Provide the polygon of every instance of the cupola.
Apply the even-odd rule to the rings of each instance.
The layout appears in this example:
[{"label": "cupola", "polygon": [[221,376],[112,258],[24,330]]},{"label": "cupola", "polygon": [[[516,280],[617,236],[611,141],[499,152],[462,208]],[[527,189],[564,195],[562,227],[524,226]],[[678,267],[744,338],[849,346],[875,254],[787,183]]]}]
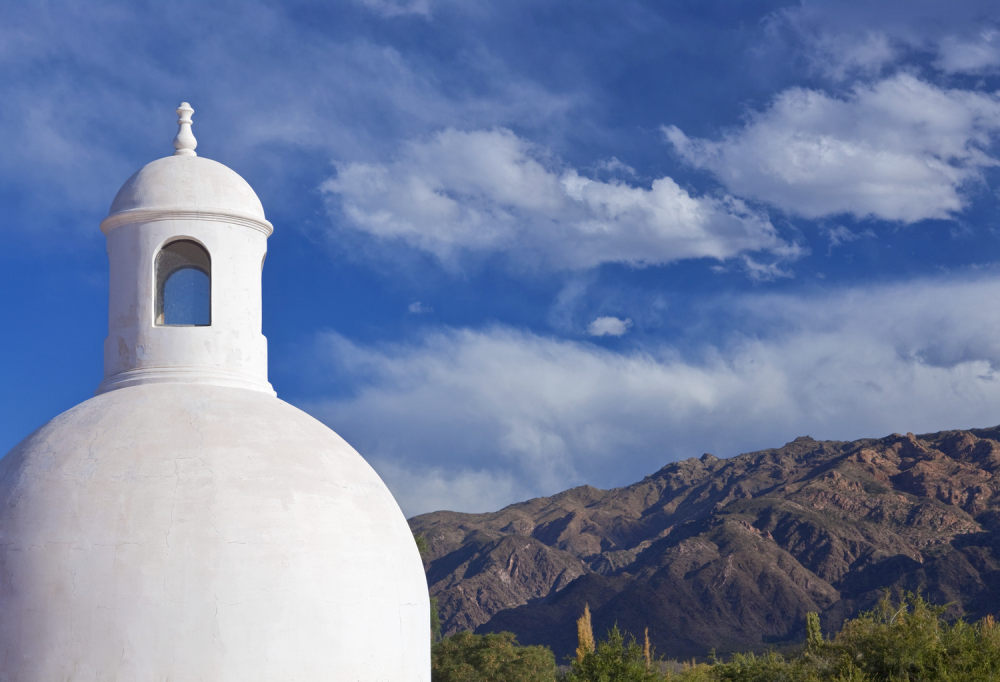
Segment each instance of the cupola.
[{"label": "cupola", "polygon": [[174,141],[175,154],[149,162],[123,184],[100,228],[106,234],[110,269],[109,330],[104,352],[104,378],[97,393],[144,383],[183,382],[249,388],[274,393],[267,379],[267,344],[261,330],[261,278],[267,238],[273,230],[253,189],[243,178],[223,164],[196,155],[197,142],[191,130],[193,109],[184,101],[177,110],[179,130]]}]

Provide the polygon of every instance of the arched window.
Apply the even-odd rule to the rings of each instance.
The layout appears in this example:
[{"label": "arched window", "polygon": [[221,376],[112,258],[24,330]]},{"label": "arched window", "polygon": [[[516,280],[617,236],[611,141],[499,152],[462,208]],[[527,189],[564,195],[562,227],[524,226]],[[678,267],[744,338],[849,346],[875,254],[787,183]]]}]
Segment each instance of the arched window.
[{"label": "arched window", "polygon": [[156,303],[155,308],[155,324],[159,326],[207,326],[211,324],[211,260],[206,248],[191,240],[177,240],[165,245],[158,253],[155,260]]}]

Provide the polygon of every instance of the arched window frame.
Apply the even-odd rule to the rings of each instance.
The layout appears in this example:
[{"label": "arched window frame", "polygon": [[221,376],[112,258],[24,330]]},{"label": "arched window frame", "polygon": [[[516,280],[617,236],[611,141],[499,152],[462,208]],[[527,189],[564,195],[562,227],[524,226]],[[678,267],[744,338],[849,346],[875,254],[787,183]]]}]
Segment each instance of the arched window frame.
[{"label": "arched window frame", "polygon": [[[173,237],[160,246],[153,257],[153,326],[212,326],[212,273],[210,252],[202,242],[191,237]],[[166,297],[166,286],[169,280],[180,271],[189,268],[195,269],[206,275],[208,284],[207,299],[208,321],[204,323],[169,323],[165,321]]]}]

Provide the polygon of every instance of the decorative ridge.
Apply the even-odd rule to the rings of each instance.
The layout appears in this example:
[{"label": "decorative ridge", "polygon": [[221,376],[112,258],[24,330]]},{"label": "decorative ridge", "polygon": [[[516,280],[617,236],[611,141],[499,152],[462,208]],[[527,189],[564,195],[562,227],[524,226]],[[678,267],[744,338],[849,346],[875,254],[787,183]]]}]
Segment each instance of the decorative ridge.
[{"label": "decorative ridge", "polygon": [[212,385],[258,391],[273,396],[277,395],[267,379],[260,379],[243,373],[230,371],[218,368],[208,368],[200,366],[162,366],[152,367],[134,368],[122,371],[105,378],[96,389],[95,396],[118,389],[145,384],[173,383]]}]

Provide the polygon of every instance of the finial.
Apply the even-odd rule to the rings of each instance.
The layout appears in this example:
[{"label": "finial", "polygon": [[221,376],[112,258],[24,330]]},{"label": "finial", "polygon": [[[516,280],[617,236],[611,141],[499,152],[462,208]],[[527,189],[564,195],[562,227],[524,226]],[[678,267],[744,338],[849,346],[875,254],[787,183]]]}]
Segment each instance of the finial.
[{"label": "finial", "polygon": [[173,155],[185,155],[196,156],[197,141],[191,130],[192,122],[191,115],[195,112],[188,102],[182,102],[176,111],[179,117],[178,121],[179,129],[173,143],[176,151]]}]

